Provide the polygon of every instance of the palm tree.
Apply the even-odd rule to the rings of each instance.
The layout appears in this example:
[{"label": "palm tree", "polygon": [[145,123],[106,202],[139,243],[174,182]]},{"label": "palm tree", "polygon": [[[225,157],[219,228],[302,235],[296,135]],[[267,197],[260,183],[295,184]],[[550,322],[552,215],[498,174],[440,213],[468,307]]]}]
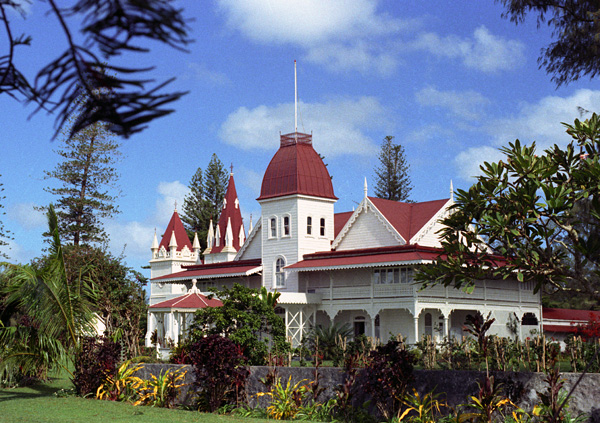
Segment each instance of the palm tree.
[{"label": "palm tree", "polygon": [[60,241],[56,214],[51,204],[48,209],[48,222],[51,241],[48,260],[42,268],[32,265],[15,265],[7,263],[0,263],[5,270],[3,276],[4,283],[2,289],[8,303],[14,304],[30,324],[0,327],[0,345],[6,345],[6,349],[0,352],[0,372],[12,368],[20,368],[23,374],[42,376],[45,370],[55,369],[60,366],[66,369],[69,361],[79,346],[81,336],[92,333],[94,316],[90,307],[94,300],[94,292],[90,283],[86,278],[80,277],[69,283],[66,273],[62,247]]}]

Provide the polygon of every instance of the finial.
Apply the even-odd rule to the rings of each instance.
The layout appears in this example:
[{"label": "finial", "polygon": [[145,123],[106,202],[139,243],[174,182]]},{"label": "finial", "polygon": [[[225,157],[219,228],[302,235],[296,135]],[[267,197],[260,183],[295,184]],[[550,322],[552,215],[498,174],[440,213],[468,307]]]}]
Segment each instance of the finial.
[{"label": "finial", "polygon": [[177,212],[177,200],[175,200],[174,203],[174,212]]},{"label": "finial", "polygon": [[367,180],[365,176],[364,181],[364,198],[367,198],[368,193],[368,189]]},{"label": "finial", "polygon": [[251,233],[253,229],[252,214],[250,214],[249,230],[249,234]]},{"label": "finial", "polygon": [[232,162],[230,167],[231,171],[230,175],[233,176],[233,164]]},{"label": "finial", "polygon": [[453,183],[451,179],[450,184],[450,198],[453,202],[454,198],[454,194]]}]

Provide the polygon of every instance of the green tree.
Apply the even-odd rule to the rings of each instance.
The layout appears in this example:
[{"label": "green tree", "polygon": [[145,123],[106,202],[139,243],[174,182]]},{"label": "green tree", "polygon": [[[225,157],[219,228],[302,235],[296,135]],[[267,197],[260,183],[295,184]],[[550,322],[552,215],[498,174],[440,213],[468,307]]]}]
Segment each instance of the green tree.
[{"label": "green tree", "polygon": [[394,136],[386,136],[383,142],[379,156],[379,166],[375,168],[376,181],[375,184],[375,193],[378,198],[386,199],[396,201],[408,201],[412,186],[409,174],[410,165],[406,161],[404,148],[399,144],[393,142]]},{"label": "green tree", "polygon": [[11,326],[0,325],[0,345],[7,347],[0,352],[0,373],[4,370],[18,369],[25,374],[40,376],[48,370],[54,369],[60,366],[66,369],[79,345],[80,338],[93,330],[94,315],[91,309],[95,298],[94,292],[87,278],[79,277],[69,283],[65,266],[63,250],[60,240],[57,216],[51,204],[48,209],[48,223],[52,241],[50,246],[48,259],[42,268],[32,265],[15,265],[7,263],[0,264],[6,269],[2,275],[2,292],[5,296],[5,301],[16,309],[24,319]]},{"label": "green tree", "polygon": [[[7,240],[12,239],[10,231],[5,228],[2,221],[0,219],[0,248],[8,246]],[[0,250],[0,258],[8,258],[8,254]],[[0,216],[6,214],[2,210],[4,207],[1,202],[0,203]],[[0,194],[4,191],[3,185],[4,184],[0,183]],[[4,200],[5,196],[0,195],[0,201]]]},{"label": "green tree", "polygon": [[[61,142],[63,147],[56,151],[63,159],[54,170],[46,173],[46,178],[52,178],[58,180],[62,185],[58,188],[47,188],[46,191],[58,197],[56,204],[60,234],[65,240],[70,241],[75,245],[99,242],[106,239],[101,219],[108,218],[119,212],[115,203],[116,195],[110,194],[109,190],[114,189],[119,176],[114,166],[120,155],[119,144],[114,139],[106,124],[98,123],[81,130],[70,137],[66,135]],[[71,116],[72,121],[76,121],[80,116],[76,114]]]},{"label": "green tree", "polygon": [[185,197],[183,206],[181,219],[186,229],[191,240],[193,240],[194,232],[198,234],[202,250],[206,248],[206,241],[210,220],[213,219],[213,224],[217,223],[220,216],[227,187],[228,179],[228,175],[223,164],[219,159],[216,154],[213,154],[204,174],[199,167],[189,183],[190,193]]},{"label": "green tree", "polygon": [[541,56],[538,60],[540,66],[546,69],[547,73],[552,75],[552,79],[558,86],[577,80],[581,77],[588,75],[593,79],[600,71],[600,6],[596,0],[496,0],[504,5],[506,10],[503,16],[518,24],[523,22],[529,13],[536,14],[538,26],[545,24],[552,29],[552,34],[555,40],[542,50]]},{"label": "green tree", "polygon": [[[174,0],[123,1],[115,0],[79,0],[61,5],[55,0],[42,2],[48,9],[42,13],[49,19],[55,19],[64,34],[64,52],[49,63],[38,63],[39,69],[33,87],[18,67],[18,63],[35,62],[19,55],[32,41],[31,36],[22,33],[10,19],[17,15],[26,16],[21,0],[0,0],[0,26],[5,40],[0,53],[0,94],[7,94],[18,101],[36,102],[38,109],[57,113],[58,133],[67,121],[75,103],[82,109],[79,116],[70,129],[72,135],[89,126],[101,122],[108,124],[111,130],[126,137],[145,128],[150,120],[166,115],[174,111],[164,107],[180,98],[185,92],[164,93],[160,91],[173,79],[150,88],[152,80],[140,75],[153,67],[127,67],[109,63],[113,60],[129,53],[149,53],[148,40],[158,41],[181,51],[190,41],[187,35],[188,28],[181,9],[173,6]],[[85,100],[82,104],[78,102],[83,93]],[[58,46],[61,40],[55,40]]]},{"label": "green tree", "polygon": [[232,288],[224,288],[220,290],[213,288],[209,290],[224,303],[222,307],[208,307],[197,311],[192,325],[190,329],[190,343],[209,335],[224,335],[244,348],[244,353],[248,358],[250,365],[263,365],[267,354],[270,350],[285,352],[290,348],[286,339],[285,326],[283,321],[275,312],[272,302],[255,290],[236,283]]},{"label": "green tree", "polygon": [[80,277],[87,279],[94,289],[95,300],[92,309],[102,320],[106,327],[106,335],[120,341],[127,357],[132,358],[140,355],[140,343],[146,333],[147,307],[144,287],[148,281],[144,276],[128,267],[123,262],[123,257],[115,257],[104,247],[83,246],[65,246],[64,251],[65,266],[68,282],[73,285]]},{"label": "green tree", "polygon": [[193,176],[189,184],[190,193],[184,198],[181,219],[191,240],[193,241],[194,233],[197,233],[203,251],[206,247],[206,241],[210,217],[206,209],[206,200],[204,195],[203,172],[199,167]]},{"label": "green tree", "polygon": [[228,182],[228,177],[229,175],[223,164],[219,159],[216,154],[213,154],[205,172],[204,181],[204,193],[207,204],[206,207],[209,218],[212,217],[213,221],[218,221],[223,204]]},{"label": "green tree", "polygon": [[564,124],[572,139],[564,149],[556,145],[541,153],[537,153],[535,143],[528,147],[521,144],[518,140],[501,149],[506,158],[496,163],[484,163],[481,167],[482,174],[468,191],[458,190],[449,216],[442,221],[445,226],[440,232],[445,258],[437,260],[432,266],[424,266],[417,277],[421,282],[442,284],[471,290],[476,279],[499,279],[516,278],[522,282],[534,282],[537,290],[582,292],[600,302],[599,286],[594,282],[599,275],[600,253],[600,239],[595,236],[586,236],[582,220],[577,211],[580,206],[588,207],[590,218],[597,222],[600,216],[600,118],[594,113],[587,121],[575,120],[573,125]]}]

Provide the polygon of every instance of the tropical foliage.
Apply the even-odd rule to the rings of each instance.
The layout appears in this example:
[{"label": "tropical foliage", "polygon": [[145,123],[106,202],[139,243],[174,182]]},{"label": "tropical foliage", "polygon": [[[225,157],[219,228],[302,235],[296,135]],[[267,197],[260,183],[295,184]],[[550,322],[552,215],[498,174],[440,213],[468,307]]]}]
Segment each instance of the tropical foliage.
[{"label": "tropical foliage", "polygon": [[89,280],[84,277],[79,277],[69,282],[65,268],[65,264],[56,214],[52,205],[48,209],[48,223],[51,236],[48,259],[44,266],[2,264],[6,269],[3,276],[4,285],[2,289],[6,296],[5,302],[15,307],[28,324],[0,327],[0,345],[6,345],[0,365],[5,369],[14,365],[26,373],[38,374],[41,368],[47,370],[55,369],[59,366],[66,369],[79,347],[82,336],[92,333],[94,318],[92,310],[95,293]]}]

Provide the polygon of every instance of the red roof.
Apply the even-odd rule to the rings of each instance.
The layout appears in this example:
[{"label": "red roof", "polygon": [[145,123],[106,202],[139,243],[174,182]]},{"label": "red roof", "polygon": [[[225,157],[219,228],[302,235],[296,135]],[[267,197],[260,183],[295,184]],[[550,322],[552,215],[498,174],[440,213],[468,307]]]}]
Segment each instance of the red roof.
[{"label": "red roof", "polygon": [[250,260],[243,260],[217,263],[182,266],[185,270],[171,274],[153,278],[152,281],[180,280],[201,279],[209,279],[215,277],[229,277],[251,275],[261,270],[261,259],[252,259]]},{"label": "red roof", "polygon": [[218,224],[220,235],[219,244],[218,248],[215,241],[211,250],[211,253],[216,253],[221,252],[225,245],[226,232],[228,221],[230,221],[232,230],[233,240],[233,248],[238,252],[240,248],[239,237],[240,229],[243,229],[243,222],[237,194],[234,181],[233,174],[230,175],[227,191],[225,197],[225,205],[221,212]]},{"label": "red roof", "polygon": [[600,311],[582,310],[567,309],[547,308],[543,308],[542,313],[543,319],[562,320],[570,322],[587,322],[593,320],[600,320]]},{"label": "red roof", "polygon": [[150,306],[151,309],[162,308],[191,309],[199,309],[209,307],[221,307],[223,304],[219,299],[209,299],[208,297],[196,292],[192,292],[185,295],[161,302]]},{"label": "red roof", "polygon": [[448,201],[448,199],[437,200],[417,203],[407,203],[388,200],[373,197],[369,197],[369,199],[404,239],[408,243],[422,228],[429,221],[438,213]]},{"label": "red roof", "polygon": [[294,133],[281,136],[281,145],[269,164],[263,178],[259,200],[294,194],[301,194],[324,198],[337,199],[334,194],[331,178],[324,163],[312,146],[312,136],[307,134]]},{"label": "red roof", "polygon": [[549,332],[570,333],[576,333],[578,329],[578,327],[574,325],[573,326],[563,325],[553,325],[543,324],[543,328],[544,332]]},{"label": "red roof", "polygon": [[338,237],[337,236],[343,228],[347,222],[350,217],[354,212],[341,212],[343,213],[338,213],[334,214],[334,237]]},{"label": "red roof", "polygon": [[304,255],[304,260],[286,267],[286,269],[307,269],[331,267],[360,267],[371,264],[424,261],[434,260],[438,258],[442,252],[441,249],[416,245],[401,245],[403,246],[384,247],[365,249],[323,252]]},{"label": "red roof", "polygon": [[175,236],[177,244],[177,251],[181,251],[186,245],[190,251],[193,251],[193,248],[186,231],[177,212],[175,210],[167,227],[159,245],[159,249],[164,246],[167,251],[169,251],[169,246],[171,238],[173,231],[175,232]]}]

